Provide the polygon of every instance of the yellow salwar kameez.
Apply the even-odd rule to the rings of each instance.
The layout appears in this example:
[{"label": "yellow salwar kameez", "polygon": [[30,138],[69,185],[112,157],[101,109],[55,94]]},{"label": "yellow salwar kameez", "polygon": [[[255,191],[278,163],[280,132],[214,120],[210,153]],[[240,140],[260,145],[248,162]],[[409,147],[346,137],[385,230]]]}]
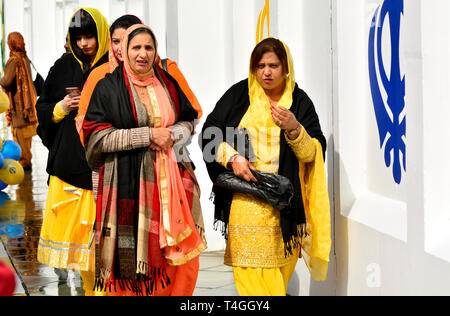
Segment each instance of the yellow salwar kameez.
[{"label": "yellow salwar kameez", "polygon": [[[230,210],[227,245],[223,264],[233,267],[236,288],[241,296],[286,296],[288,283],[295,269],[301,251],[306,256],[305,262],[316,281],[326,279],[329,250],[331,245],[330,234],[329,205],[321,146],[317,140],[310,137],[303,127],[297,139],[291,140],[285,135],[281,135],[281,130],[272,120],[269,100],[253,74],[250,71],[249,82],[250,105],[238,127],[248,130],[250,143],[255,157],[255,161],[250,161],[258,171],[278,174],[280,153],[280,137],[286,137],[287,142],[297,157],[300,167],[300,178],[307,222],[304,228],[308,235],[302,242],[302,248],[294,249],[293,254],[286,256],[280,221],[280,212],[269,204],[244,194],[234,194]],[[289,74],[286,79],[286,87],[278,106],[289,109],[293,101],[292,95],[295,85],[295,77],[292,58],[287,46],[285,45],[288,58]],[[219,146],[215,160],[225,167],[234,155],[239,153],[225,142]]]},{"label": "yellow salwar kameez", "polygon": [[66,183],[55,176],[51,176],[50,178],[48,195],[44,212],[44,216],[38,250],[38,261],[55,268],[85,271],[94,271],[95,265],[94,237],[93,226],[95,219],[95,205],[92,191],[80,189]]},{"label": "yellow salwar kameez", "polygon": [[[231,205],[228,232],[228,236],[224,262],[226,265],[233,266],[234,277],[236,286],[240,295],[245,296],[281,296],[286,295],[288,282],[294,272],[299,256],[299,249],[294,250],[294,254],[286,257],[280,222],[280,211],[274,208],[269,204],[244,194],[235,194]],[[256,155],[256,161],[252,162],[257,170],[270,173],[278,173],[280,148],[279,146],[280,128],[274,124],[270,114],[270,109],[257,109],[253,108],[248,111],[242,120],[240,127],[248,129],[253,151]],[[313,158],[315,154],[314,147],[309,145],[312,140],[304,129],[296,141],[287,141],[298,155],[297,156]],[[218,154],[223,165],[237,152],[224,142],[219,148]],[[266,122],[258,127],[251,123],[261,123],[261,119]]]},{"label": "yellow salwar kameez", "polygon": [[107,292],[94,292],[95,276],[95,247],[93,226],[95,221],[96,209],[93,195],[93,191],[76,188],[54,176],[50,177],[49,187],[38,248],[38,261],[51,267],[61,269],[78,271],[83,281],[83,287],[85,292],[85,296],[104,296]]}]

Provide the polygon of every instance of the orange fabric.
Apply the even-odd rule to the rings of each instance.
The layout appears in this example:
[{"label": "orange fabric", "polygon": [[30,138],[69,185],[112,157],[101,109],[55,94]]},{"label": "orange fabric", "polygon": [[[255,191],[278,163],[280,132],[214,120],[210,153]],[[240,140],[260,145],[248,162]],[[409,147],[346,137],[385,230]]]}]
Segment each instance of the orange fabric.
[{"label": "orange fabric", "polygon": [[[169,59],[167,61],[167,66],[169,74],[175,79],[195,110],[198,112],[198,119],[199,119],[203,116],[203,112],[200,104],[196,97],[189,86],[185,78],[179,68],[176,62]],[[162,69],[162,64],[160,61],[159,65]]]},{"label": "orange fabric", "polygon": [[104,63],[104,64],[94,69],[89,76],[83,88],[81,95],[77,117],[75,118],[76,126],[80,136],[80,141],[84,147],[84,139],[83,132],[81,127],[89,105],[92,94],[98,82],[106,76],[106,74],[110,73],[110,67],[109,63]]},{"label": "orange fabric", "polygon": [[[164,248],[165,256],[169,263],[175,265],[183,264],[199,254],[198,249],[202,246],[203,242],[198,232],[195,228],[195,224],[191,215],[188,201],[178,167],[175,155],[172,147],[167,151],[163,151],[157,152],[156,161],[157,179],[161,197],[160,244],[161,248]],[[175,121],[175,113],[171,105],[168,97],[162,85],[158,81],[154,88],[159,107],[160,125],[155,127],[167,127],[173,125]]]},{"label": "orange fabric", "polygon": [[[167,275],[171,281],[170,285],[163,288],[159,285],[157,289],[153,293],[151,296],[192,296],[193,292],[194,292],[197,281],[199,269],[199,256],[189,262],[181,266],[166,266]],[[115,290],[108,291],[108,296],[136,296],[135,292],[128,290],[121,290],[117,285]],[[145,288],[144,284],[141,288]]]}]

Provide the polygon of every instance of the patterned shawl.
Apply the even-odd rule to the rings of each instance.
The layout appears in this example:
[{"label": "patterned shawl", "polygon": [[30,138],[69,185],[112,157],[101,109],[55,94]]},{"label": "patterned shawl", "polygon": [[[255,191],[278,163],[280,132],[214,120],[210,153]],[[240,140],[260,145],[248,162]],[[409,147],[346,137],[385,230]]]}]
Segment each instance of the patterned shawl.
[{"label": "patterned shawl", "polygon": [[[164,268],[166,264],[178,265],[183,264],[195,257],[206,247],[201,221],[194,221],[201,212],[197,182],[190,162],[182,162],[175,165],[182,184],[178,203],[185,206],[184,217],[172,216],[172,208],[165,214],[163,205],[172,203],[164,193],[166,191],[160,179],[165,177],[156,166],[157,162],[156,153],[148,148],[139,149],[105,155],[100,151],[102,138],[115,130],[152,126],[147,110],[140,100],[123,64],[98,84],[93,94],[83,125],[88,162],[94,170],[99,170],[100,175],[97,199],[97,235],[96,268],[97,286],[114,288],[118,282],[121,289],[125,286],[140,294],[150,294],[160,284],[164,286],[170,283]],[[174,122],[195,120],[197,114],[173,78],[158,67],[154,67],[156,78],[161,85],[175,114]],[[172,228],[184,227],[175,244],[164,242],[163,226]],[[170,229],[167,233],[177,232],[177,229]],[[170,215],[167,222],[163,214]]]}]

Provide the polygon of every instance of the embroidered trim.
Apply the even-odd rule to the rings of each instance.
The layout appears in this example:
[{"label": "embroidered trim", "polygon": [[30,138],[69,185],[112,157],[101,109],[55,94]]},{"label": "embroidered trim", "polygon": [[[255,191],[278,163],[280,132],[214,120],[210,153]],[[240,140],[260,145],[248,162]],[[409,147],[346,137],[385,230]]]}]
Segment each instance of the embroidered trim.
[{"label": "embroidered trim", "polygon": [[283,245],[282,232],[280,227],[272,226],[258,226],[236,225],[229,225],[228,230],[229,237],[224,260],[225,265],[237,267],[266,268],[276,268],[285,266],[293,262],[293,260],[297,260],[297,256],[290,256],[286,257]]}]

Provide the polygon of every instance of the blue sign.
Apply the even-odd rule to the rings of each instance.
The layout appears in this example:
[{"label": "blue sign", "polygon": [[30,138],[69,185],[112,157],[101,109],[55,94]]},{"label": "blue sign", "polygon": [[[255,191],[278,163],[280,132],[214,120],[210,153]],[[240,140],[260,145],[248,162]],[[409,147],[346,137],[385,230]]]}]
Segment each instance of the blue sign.
[{"label": "blue sign", "polygon": [[[392,165],[394,181],[400,185],[402,178],[402,170],[406,171],[406,144],[404,138],[406,138],[406,114],[400,122],[402,112],[405,107],[405,76],[401,77],[400,66],[400,55],[399,51],[401,18],[403,13],[404,0],[385,0],[382,5],[377,8],[372,21],[369,38],[369,71],[371,91],[380,140],[380,147],[382,150],[384,144],[384,156],[386,167],[390,168]],[[390,38],[391,46],[391,66],[389,79],[384,66],[382,52],[382,41],[383,29],[387,15],[389,18]],[[382,97],[381,88],[383,88],[387,96],[387,105]],[[379,78],[383,86],[380,87]],[[399,157],[402,153],[402,159]]]}]

